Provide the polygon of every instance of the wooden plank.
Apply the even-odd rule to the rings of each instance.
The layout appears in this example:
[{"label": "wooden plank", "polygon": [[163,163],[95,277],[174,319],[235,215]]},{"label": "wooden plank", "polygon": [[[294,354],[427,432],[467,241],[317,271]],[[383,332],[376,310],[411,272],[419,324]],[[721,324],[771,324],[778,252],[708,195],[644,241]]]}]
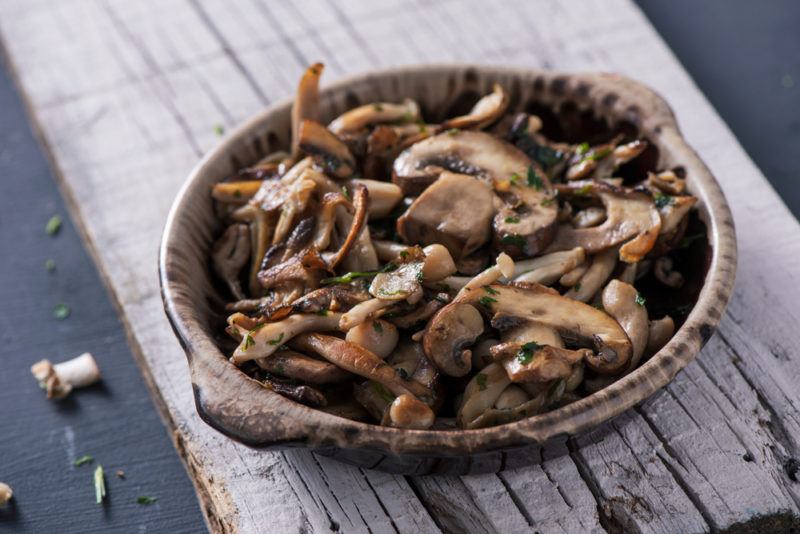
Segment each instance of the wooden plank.
[{"label": "wooden plank", "polygon": [[[510,531],[514,530],[571,531],[621,527],[637,531],[722,529],[747,522],[786,521],[798,512],[798,487],[790,466],[798,456],[800,403],[795,385],[800,375],[797,347],[797,258],[800,251],[800,228],[639,12],[628,2],[505,2],[502,8],[479,1],[396,3],[302,1],[229,3],[220,0],[117,3],[83,0],[11,0],[0,4],[0,31],[97,260],[122,311],[144,370],[158,396],[202,497],[210,525],[217,530],[257,531],[267,525],[286,530]],[[497,62],[564,69],[617,70],[654,86],[672,102],[686,135],[719,178],[730,200],[739,233],[741,260],[737,290],[719,335],[675,383],[633,412],[568,443],[547,444],[540,466],[509,470],[499,475],[404,478],[355,469],[299,450],[265,454],[232,443],[205,426],[195,413],[184,360],[163,317],[154,274],[156,245],[170,201],[197,157],[214,143],[214,124],[236,124],[268,103],[289,94],[304,63],[320,58],[328,64],[328,78],[385,65],[446,60]]]}]

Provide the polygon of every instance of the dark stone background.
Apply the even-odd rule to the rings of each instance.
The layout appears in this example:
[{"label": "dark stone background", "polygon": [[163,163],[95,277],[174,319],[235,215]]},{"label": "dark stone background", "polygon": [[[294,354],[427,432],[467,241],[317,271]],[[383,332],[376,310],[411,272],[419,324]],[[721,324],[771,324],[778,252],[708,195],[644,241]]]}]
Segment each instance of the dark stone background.
[{"label": "dark stone background", "polygon": [[[15,490],[14,507],[0,511],[0,531],[53,532],[196,532],[204,530],[202,517],[190,482],[151,401],[127,345],[121,323],[70,220],[41,147],[33,137],[20,100],[5,70],[0,69],[0,321],[0,478]],[[641,7],[794,213],[800,213],[800,2],[790,0],[742,1],[638,0]],[[66,403],[47,402],[29,374],[29,365],[41,358],[61,361],[86,351],[94,352],[104,375],[103,384],[73,395]],[[105,505],[95,505],[91,473],[98,462],[105,466],[109,497]],[[58,213],[65,219],[60,234],[51,238],[43,230],[48,219]],[[71,307],[71,315],[63,321],[53,318],[53,307],[62,301]],[[95,464],[74,468],[73,459],[85,454],[94,456]],[[136,503],[137,496],[157,496],[157,503],[145,507]],[[47,258],[57,262],[52,274],[44,268]],[[119,469],[125,470],[125,481],[113,475]]]}]

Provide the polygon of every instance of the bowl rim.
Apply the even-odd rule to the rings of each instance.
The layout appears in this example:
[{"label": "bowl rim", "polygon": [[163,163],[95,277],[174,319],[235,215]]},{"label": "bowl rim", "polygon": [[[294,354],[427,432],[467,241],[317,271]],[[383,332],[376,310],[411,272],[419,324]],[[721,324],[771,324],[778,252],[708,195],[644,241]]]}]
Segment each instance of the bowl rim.
[{"label": "bowl rim", "polygon": [[[737,256],[735,230],[731,213],[719,184],[681,134],[671,108],[661,96],[643,84],[617,74],[597,73],[571,73],[524,68],[448,63],[391,67],[345,77],[321,89],[321,98],[374,79],[410,75],[455,75],[470,71],[484,75],[543,79],[550,84],[561,80],[589,98],[589,92],[598,92],[592,97],[612,93],[621,97],[618,102],[603,103],[611,107],[625,105],[624,111],[641,129],[651,131],[670,152],[679,155],[689,174],[693,193],[698,197],[701,217],[706,225],[711,256],[706,277],[692,311],[667,344],[635,370],[600,391],[558,409],[494,427],[465,430],[407,430],[353,421],[296,403],[265,388],[230,364],[191,312],[192,301],[181,289],[181,272],[171,267],[181,246],[180,217],[186,208],[187,200],[213,162],[228,155],[231,147],[245,140],[293,101],[290,97],[274,103],[232,130],[196,164],[178,193],[169,212],[159,248],[159,282],[166,315],[188,359],[196,405],[202,419],[225,434],[248,445],[261,448],[303,446],[319,449],[337,448],[371,450],[393,455],[456,456],[514,448],[546,441],[560,435],[574,435],[611,418],[641,402],[668,384],[681,369],[691,362],[716,329],[733,289]],[[234,390],[243,393],[237,399]]]}]

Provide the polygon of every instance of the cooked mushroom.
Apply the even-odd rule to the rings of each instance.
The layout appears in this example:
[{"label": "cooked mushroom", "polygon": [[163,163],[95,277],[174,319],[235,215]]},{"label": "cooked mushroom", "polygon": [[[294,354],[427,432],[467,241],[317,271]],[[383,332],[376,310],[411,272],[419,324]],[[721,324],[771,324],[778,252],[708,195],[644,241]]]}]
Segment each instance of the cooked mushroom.
[{"label": "cooked mushroom", "polygon": [[338,284],[320,288],[304,295],[292,303],[292,312],[297,313],[316,313],[320,314],[329,311],[339,311],[344,308],[350,308],[358,304],[367,300],[372,296],[364,289],[355,285],[346,285]]},{"label": "cooked mushroom", "polygon": [[372,243],[379,260],[383,262],[388,262],[393,260],[412,247],[408,245],[391,241],[379,239],[373,239]]},{"label": "cooked mushroom", "polygon": [[[369,233],[366,229],[367,213],[369,203],[369,199],[367,190],[365,186],[358,184],[353,193],[354,200],[353,201],[354,211],[349,228],[343,242],[339,248],[331,257],[326,259],[327,266],[330,270],[334,269],[347,258],[351,251],[355,249],[359,249],[359,254],[364,255],[363,248],[367,247],[371,250],[372,254],[367,256],[370,261],[374,256],[374,252],[369,241]],[[366,239],[362,237],[366,233]]]},{"label": "cooked mushroom", "polygon": [[564,275],[574,269],[585,261],[585,253],[582,248],[578,247],[571,250],[551,253],[531,260],[524,260],[515,262],[514,274],[515,276],[514,280],[518,282],[535,282],[545,285],[549,285],[560,279]]},{"label": "cooked mushroom", "polygon": [[490,350],[496,345],[500,344],[500,340],[493,338],[485,338],[477,342],[471,350],[472,366],[477,369],[481,369],[493,362],[493,357]]},{"label": "cooked mushroom", "polygon": [[584,275],[587,271],[589,266],[589,262],[585,261],[563,275],[559,280],[559,284],[565,287],[570,288],[574,287]]},{"label": "cooked mushroom", "polygon": [[321,200],[317,211],[316,224],[313,235],[312,241],[317,250],[325,250],[330,243],[331,234],[335,226],[336,221],[337,209],[341,206],[346,209],[351,207],[350,201],[340,192],[330,192],[324,194]]},{"label": "cooked mushroom", "polygon": [[672,288],[679,288],[683,286],[684,282],[684,278],[680,272],[673,270],[673,261],[671,257],[667,256],[663,256],[655,260],[654,269],[654,276],[663,284]]},{"label": "cooked mushroom", "polygon": [[648,338],[645,353],[648,355],[652,355],[658,352],[671,338],[675,331],[675,324],[672,318],[668,315],[660,319],[649,321]]},{"label": "cooked mushroom", "polygon": [[447,303],[450,299],[444,294],[437,294],[434,298],[417,307],[413,311],[401,315],[393,314],[391,318],[385,318],[397,327],[403,329],[408,329],[417,328],[424,324],[427,320]]},{"label": "cooked mushroom", "polygon": [[235,299],[240,300],[245,299],[239,276],[243,267],[247,264],[250,257],[250,237],[247,225],[241,224],[235,224],[228,227],[221,237],[214,245],[212,249],[212,261],[215,271],[225,282]]},{"label": "cooked mushroom", "polygon": [[507,387],[500,395],[495,402],[494,408],[501,409],[512,409],[530,400],[529,395],[521,388],[512,384]]},{"label": "cooked mushroom", "polygon": [[244,204],[257,193],[262,184],[262,180],[247,180],[249,181],[223,182],[214,185],[212,191],[213,198],[222,202],[237,204]]},{"label": "cooked mushroom", "polygon": [[318,390],[308,385],[296,384],[289,381],[278,379],[277,377],[267,376],[262,380],[262,384],[266,387],[280,394],[297,402],[314,407],[321,407],[327,405],[327,398]]},{"label": "cooked mushroom", "polygon": [[435,419],[435,415],[429,406],[411,395],[407,394],[401,394],[394,399],[388,408],[387,416],[382,423],[391,426],[400,428],[419,429],[423,430],[430,428],[433,424]]},{"label": "cooked mushroom", "polygon": [[402,264],[394,270],[390,272],[383,272],[376,275],[371,284],[369,290],[372,295],[378,298],[391,301],[406,300],[410,303],[414,304],[422,298],[423,294],[422,282],[423,278],[423,261],[415,261]]},{"label": "cooked mushroom", "polygon": [[580,278],[565,294],[566,297],[583,302],[589,302],[600,289],[612,273],[617,263],[617,252],[616,247],[606,250],[594,256],[590,265],[585,272]]},{"label": "cooked mushroom", "polygon": [[678,233],[682,234],[682,224],[691,209],[697,201],[697,197],[687,196],[677,196],[655,195],[655,201],[661,220],[661,226],[659,232],[659,241],[672,245]]},{"label": "cooked mushroom", "polygon": [[423,248],[424,257],[422,270],[423,280],[426,282],[437,282],[444,279],[456,272],[456,267],[453,259],[447,248],[440,244],[436,243],[427,246]]},{"label": "cooked mushroom", "polygon": [[548,180],[541,170],[531,165],[528,170],[526,182],[522,183],[518,175],[511,175],[516,179],[507,191],[497,191],[505,203],[493,218],[493,243],[496,248],[509,254],[513,257],[534,256],[552,242],[555,235],[558,205],[551,193]]},{"label": "cooked mushroom", "polygon": [[385,312],[387,308],[394,305],[396,301],[380,298],[372,298],[356,305],[347,312],[342,315],[339,324],[339,330],[346,331],[369,320],[378,318]]},{"label": "cooked mushroom", "polygon": [[574,228],[568,225],[559,226],[556,238],[548,250],[553,251],[570,249],[579,246],[584,248],[587,253],[592,254],[624,242],[619,251],[620,259],[631,264],[642,259],[654,246],[661,227],[661,218],[651,198],[643,193],[622,190],[598,183],[592,183],[577,189],[564,188],[565,191],[583,191],[583,187],[595,193],[604,204],[607,215],[606,220],[601,225],[589,228]]},{"label": "cooked mushroom", "polygon": [[470,304],[450,303],[435,314],[428,324],[422,339],[424,352],[437,366],[445,374],[458,377],[466,375],[471,370],[472,354],[468,347],[472,345],[480,334],[484,332],[484,323],[483,318],[478,310]]},{"label": "cooked mushroom", "polygon": [[456,299],[465,297],[466,295],[494,282],[502,278],[511,278],[515,273],[515,263],[507,254],[501,253],[497,256],[495,265],[493,265],[469,280],[461,289],[457,295]]},{"label": "cooked mushroom", "polygon": [[368,213],[371,220],[388,216],[403,197],[402,192],[398,186],[392,183],[374,180],[362,179],[354,179],[349,182],[349,185],[363,185],[367,190],[369,194],[369,202]]},{"label": "cooked mushroom", "polygon": [[420,119],[419,107],[415,101],[410,99],[405,99],[401,104],[389,103],[373,103],[360,106],[350,110],[341,115],[329,124],[328,128],[336,134],[357,132],[371,125],[402,122],[415,123]]},{"label": "cooked mushroom", "polygon": [[101,378],[99,367],[91,354],[87,352],[75,358],[58,364],[52,364],[49,360],[45,359],[38,362],[31,367],[31,371],[41,388],[46,391],[48,399],[61,399],[65,397],[75,388],[85,387],[98,382]]},{"label": "cooked mushroom", "polygon": [[509,386],[511,382],[503,367],[496,362],[483,368],[470,380],[465,389],[462,403],[457,413],[457,420],[460,426],[465,427],[482,414],[493,407],[504,390]]},{"label": "cooked mushroom", "polygon": [[13,492],[11,487],[7,483],[0,482],[0,506],[7,504],[11,500],[13,496]]},{"label": "cooked mushroom", "polygon": [[648,173],[647,181],[648,185],[662,191],[663,193],[673,195],[680,195],[684,193],[685,189],[685,180],[679,177],[672,171],[669,170],[658,173]]},{"label": "cooked mushroom", "polygon": [[298,160],[300,153],[300,129],[302,121],[307,119],[314,120],[318,120],[319,88],[319,81],[325,66],[321,63],[315,63],[305,71],[299,83],[295,100],[292,106],[292,142],[291,155],[293,159]]},{"label": "cooked mushroom", "polygon": [[605,220],[606,216],[605,210],[602,207],[591,206],[577,212],[572,218],[572,223],[575,228],[587,228],[597,226]]},{"label": "cooked mushroom", "polygon": [[604,310],[616,320],[625,332],[630,340],[632,348],[631,358],[627,368],[628,372],[637,366],[647,344],[648,334],[648,314],[642,298],[636,289],[631,285],[615,279],[609,282],[602,293],[602,302]]},{"label": "cooked mushroom", "polygon": [[297,335],[306,332],[320,332],[337,330],[342,314],[330,312],[323,315],[299,314],[291,315],[279,321],[268,323],[261,323],[254,328],[242,333],[242,341],[235,350],[231,358],[231,362],[238,365],[251,360],[268,357]]},{"label": "cooked mushroom", "polygon": [[397,221],[397,230],[404,242],[428,245],[437,243],[446,247],[453,258],[459,259],[468,255],[488,241],[490,234],[490,222],[494,213],[492,189],[484,182],[467,175],[443,172],[437,181],[423,192]]},{"label": "cooked mushroom", "polygon": [[363,164],[363,174],[374,179],[385,179],[390,168],[392,160],[401,138],[396,129],[389,126],[376,126],[368,136],[366,142],[366,153]]},{"label": "cooked mushroom", "polygon": [[555,346],[541,344],[535,341],[531,340],[524,343],[520,342],[505,342],[493,347],[491,353],[494,360],[502,364],[512,382],[547,382],[561,378],[565,379],[570,376],[575,365],[579,363],[592,354],[588,349],[571,350]]},{"label": "cooked mushroom", "polygon": [[292,379],[300,380],[314,384],[325,384],[342,382],[353,376],[351,374],[326,361],[316,359],[292,350],[284,349],[276,352],[268,358],[259,359],[255,360],[257,365],[268,372]]},{"label": "cooked mushroom", "polygon": [[352,175],[356,167],[355,159],[346,145],[333,133],[318,122],[304,119],[300,126],[299,139],[299,147],[313,158],[315,163],[337,178],[347,178]]},{"label": "cooked mushroom", "polygon": [[393,324],[383,320],[379,320],[366,321],[348,330],[345,338],[348,342],[356,344],[370,351],[382,359],[385,359],[395,348],[399,339],[399,335],[397,329]]},{"label": "cooked mushroom", "polygon": [[490,125],[500,118],[505,111],[508,105],[508,97],[500,84],[494,84],[492,93],[482,98],[478,101],[467,115],[449,119],[442,123],[441,128],[443,130],[455,128],[460,129],[468,129],[472,128],[481,129]]}]

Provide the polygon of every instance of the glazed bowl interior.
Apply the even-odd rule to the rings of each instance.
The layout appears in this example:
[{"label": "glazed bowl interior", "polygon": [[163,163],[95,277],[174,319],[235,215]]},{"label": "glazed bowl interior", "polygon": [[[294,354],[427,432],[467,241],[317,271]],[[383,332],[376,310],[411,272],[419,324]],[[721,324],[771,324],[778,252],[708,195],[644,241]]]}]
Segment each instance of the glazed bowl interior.
[{"label": "glazed bowl interior", "polygon": [[348,420],[300,405],[265,388],[230,364],[221,348],[226,296],[210,270],[210,247],[222,229],[216,217],[210,194],[211,186],[271,152],[289,147],[291,101],[272,106],[229,135],[196,166],[174,204],[164,233],[160,257],[160,276],[166,312],[189,358],[198,412],[207,422],[224,433],[254,447],[306,446],[321,450],[361,451],[400,458],[408,456],[441,457],[478,454],[541,442],[559,434],[573,434],[608,419],[650,396],[667,383],[697,354],[718,323],[732,288],[736,262],[735,237],[730,213],[716,181],[680,136],[672,113],[662,99],[648,89],[623,77],[599,74],[566,75],[530,70],[446,65],[402,68],[355,77],[322,89],[320,115],[324,124],[353,106],[376,101],[400,101],[408,96],[418,101],[429,123],[465,112],[497,82],[510,93],[510,111],[529,111],[542,117],[545,134],[558,141],[599,143],[619,134],[647,139],[651,145],[642,156],[619,171],[629,181],[643,178],[648,170],[672,168],[686,177],[689,192],[700,199],[688,231],[703,234],[678,258],[688,283],[682,291],[665,293],[653,284],[641,288],[649,302],[661,302],[652,315],[658,317],[671,310],[682,324],[670,342],[640,367],[603,390],[564,407],[502,426],[473,430],[402,430]]}]

